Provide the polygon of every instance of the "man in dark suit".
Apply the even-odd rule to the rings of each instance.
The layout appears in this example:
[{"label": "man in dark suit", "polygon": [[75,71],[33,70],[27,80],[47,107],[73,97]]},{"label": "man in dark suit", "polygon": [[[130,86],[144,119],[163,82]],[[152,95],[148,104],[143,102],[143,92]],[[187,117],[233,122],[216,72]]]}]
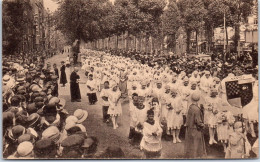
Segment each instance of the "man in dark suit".
[{"label": "man in dark suit", "polygon": [[75,67],[73,72],[71,73],[70,80],[70,86],[71,98],[71,102],[81,102],[81,97],[79,85],[80,76],[77,74],[78,70],[79,69]]}]

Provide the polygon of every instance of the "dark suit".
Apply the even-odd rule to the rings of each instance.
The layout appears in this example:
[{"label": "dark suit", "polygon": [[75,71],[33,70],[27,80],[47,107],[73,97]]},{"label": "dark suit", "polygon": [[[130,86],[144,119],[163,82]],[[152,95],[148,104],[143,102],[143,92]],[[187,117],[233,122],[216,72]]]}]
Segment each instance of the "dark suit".
[{"label": "dark suit", "polygon": [[74,100],[81,99],[80,89],[79,87],[79,83],[77,83],[77,79],[80,79],[79,75],[74,71],[71,73],[70,80],[70,86],[71,96],[71,100]]}]

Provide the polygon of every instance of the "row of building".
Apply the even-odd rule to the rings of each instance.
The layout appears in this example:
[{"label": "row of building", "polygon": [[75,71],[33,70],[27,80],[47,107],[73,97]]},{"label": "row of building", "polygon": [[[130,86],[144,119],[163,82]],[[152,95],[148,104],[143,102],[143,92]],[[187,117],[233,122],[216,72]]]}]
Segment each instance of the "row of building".
[{"label": "row of building", "polygon": [[[22,40],[19,45],[19,49],[18,52],[28,52],[47,51],[51,51],[57,47],[57,41],[59,41],[59,38],[57,32],[54,27],[53,23],[54,23],[51,17],[51,13],[49,9],[45,9],[43,0],[4,0],[3,3],[9,3],[9,5],[11,5],[15,3],[21,5],[23,8],[23,19],[28,21],[19,22],[23,23],[24,27]],[[7,44],[8,43],[6,38],[7,38],[5,34],[9,34],[4,31],[5,30],[3,27],[3,44]]]}]

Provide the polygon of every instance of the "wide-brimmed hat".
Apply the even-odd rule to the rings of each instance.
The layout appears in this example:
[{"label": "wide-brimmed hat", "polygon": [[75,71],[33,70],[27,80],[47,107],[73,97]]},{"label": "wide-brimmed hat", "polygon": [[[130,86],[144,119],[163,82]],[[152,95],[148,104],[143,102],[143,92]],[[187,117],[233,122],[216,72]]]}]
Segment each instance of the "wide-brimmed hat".
[{"label": "wide-brimmed hat", "polygon": [[10,76],[9,75],[5,75],[3,78],[3,83],[8,83],[6,82],[10,81]]},{"label": "wide-brimmed hat", "polygon": [[56,143],[60,140],[60,133],[59,129],[55,126],[51,126],[49,127],[45,130],[43,131],[42,135],[42,139],[50,139]]},{"label": "wide-brimmed hat", "polygon": [[78,118],[76,116],[72,115],[71,115],[67,117],[65,121],[66,125],[68,123],[77,123],[78,122]]},{"label": "wide-brimmed hat", "polygon": [[25,142],[20,143],[17,148],[17,153],[19,156],[20,157],[26,157],[30,155],[33,151],[33,147],[34,148],[32,143],[28,141],[23,141]]},{"label": "wide-brimmed hat", "polygon": [[33,127],[36,123],[40,121],[40,119],[41,119],[39,114],[35,113],[33,113],[28,117],[27,122],[28,120],[28,125],[31,127]]},{"label": "wide-brimmed hat", "polygon": [[86,120],[88,116],[88,112],[86,110],[78,109],[74,112],[74,116],[78,118],[78,119],[77,123],[81,123]]},{"label": "wide-brimmed hat", "polygon": [[70,129],[71,129],[71,128],[76,126],[76,123],[72,122],[69,122],[68,124],[67,122],[64,128],[66,131]]}]

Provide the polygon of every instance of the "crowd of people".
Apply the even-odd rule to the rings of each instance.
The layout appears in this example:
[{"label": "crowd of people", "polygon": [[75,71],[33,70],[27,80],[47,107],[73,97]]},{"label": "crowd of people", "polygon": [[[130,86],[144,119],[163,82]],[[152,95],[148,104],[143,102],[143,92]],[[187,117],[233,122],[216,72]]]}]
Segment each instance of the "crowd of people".
[{"label": "crowd of people", "polygon": [[[114,130],[120,126],[118,118],[122,115],[122,102],[129,101],[130,122],[129,139],[133,145],[139,145],[146,158],[159,158],[162,150],[162,138],[170,137],[173,144],[182,142],[179,136],[181,128],[185,127],[185,158],[193,158],[206,157],[205,142],[211,145],[215,143],[222,143],[227,158],[241,158],[248,154],[251,149],[256,155],[258,147],[252,143],[248,144],[247,133],[258,140],[258,130],[254,128],[254,124],[258,124],[258,84],[257,67],[250,60],[250,56],[246,55],[244,63],[235,65],[230,62],[225,62],[218,58],[211,60],[205,60],[194,57],[178,57],[172,56],[162,57],[130,51],[94,51],[81,49],[82,68],[87,78],[86,87],[90,106],[101,102],[103,114],[103,122],[112,124]],[[68,82],[65,70],[70,63],[69,59],[60,63],[62,68],[58,69],[56,64],[51,65],[42,55],[20,55],[15,57],[9,56],[3,56],[3,76],[2,80],[3,112],[3,157],[9,159],[29,159],[34,158],[38,159],[71,158],[124,158],[124,153],[120,148],[108,147],[104,154],[98,157],[94,155],[97,149],[98,141],[97,137],[88,136],[87,131],[83,123],[90,114],[85,110],[77,109],[70,115],[64,107],[67,101],[59,97],[59,84],[64,87],[69,81],[71,96],[71,102],[81,102],[79,68],[75,66]],[[254,95],[252,101],[242,109],[238,109],[238,114],[231,110],[226,98],[225,79],[248,74],[253,80],[253,91]],[[205,141],[203,132],[206,128],[210,136],[209,141]],[[237,115],[243,113],[243,117],[238,120]]]}]

